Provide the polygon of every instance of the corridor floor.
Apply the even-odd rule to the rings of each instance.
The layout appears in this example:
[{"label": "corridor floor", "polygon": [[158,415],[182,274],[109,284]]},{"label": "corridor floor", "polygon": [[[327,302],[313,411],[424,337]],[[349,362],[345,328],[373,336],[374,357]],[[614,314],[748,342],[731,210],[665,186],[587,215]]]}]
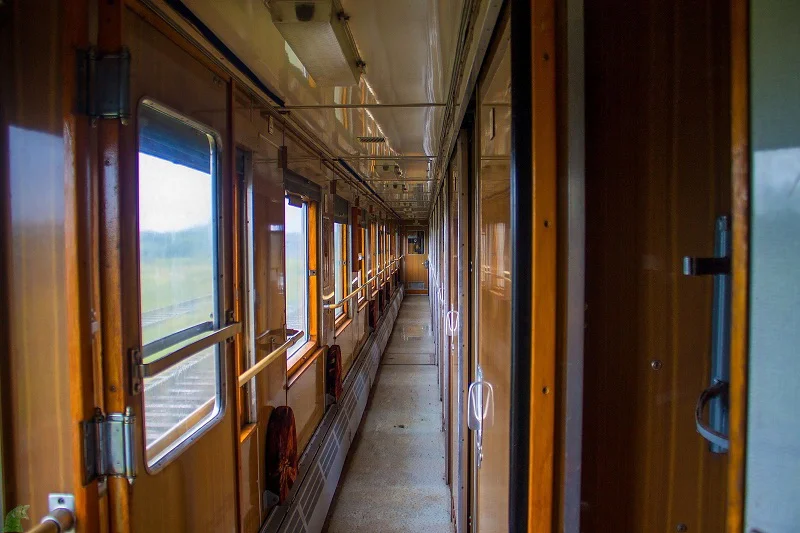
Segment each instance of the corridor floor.
[{"label": "corridor floor", "polygon": [[332,533],[371,532],[402,532],[451,533],[449,489],[445,483],[444,435],[441,429],[441,403],[439,398],[428,297],[423,295],[407,295],[404,300],[382,360],[366,413],[353,444],[327,520],[325,531]]}]

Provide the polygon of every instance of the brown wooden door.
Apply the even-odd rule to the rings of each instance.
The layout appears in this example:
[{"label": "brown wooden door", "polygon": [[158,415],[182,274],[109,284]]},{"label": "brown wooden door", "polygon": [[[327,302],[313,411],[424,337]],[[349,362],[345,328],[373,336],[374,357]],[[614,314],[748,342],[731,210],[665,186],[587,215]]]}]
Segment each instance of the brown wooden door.
[{"label": "brown wooden door", "polygon": [[[234,146],[231,128],[232,85],[227,76],[191,54],[188,43],[138,3],[101,3],[101,47],[127,46],[131,56],[130,119],[126,126],[101,125],[101,182],[108,205],[102,211],[101,243],[104,248],[104,294],[106,357],[107,408],[114,411],[129,405],[135,414],[134,443],[138,476],[132,485],[109,480],[111,531],[237,531],[239,518],[236,488],[238,423],[235,394],[238,390],[234,354],[241,340],[238,305],[234,303],[234,285],[240,282],[234,254],[241,231],[234,217]],[[116,293],[110,289],[113,281],[118,284]]]},{"label": "brown wooden door", "polygon": [[476,180],[474,190],[474,223],[473,230],[474,264],[472,317],[473,353],[470,402],[482,419],[481,430],[473,430],[473,458],[472,469],[473,497],[471,514],[475,532],[506,532],[508,525],[510,396],[511,374],[511,294],[513,275],[511,271],[510,208],[510,158],[511,136],[510,79],[510,28],[503,22],[504,28],[478,86],[478,102],[476,132]]},{"label": "brown wooden door", "polygon": [[[712,277],[683,275],[684,256],[713,257],[716,220],[730,213],[729,5],[713,2],[665,1],[635,4],[611,0],[586,5],[586,301],[581,526],[585,532],[607,531],[610,525],[621,531],[688,531],[719,532],[724,530],[727,454],[713,452],[695,428],[695,409],[699,395],[711,384]],[[607,40],[611,30],[621,38]]]},{"label": "brown wooden door", "polygon": [[[406,290],[411,294],[415,293],[424,294],[428,293],[428,270],[425,264],[428,259],[428,252],[429,248],[427,228],[421,227],[415,227],[413,228],[407,228],[401,237],[405,255],[404,262],[404,280],[406,284]],[[408,241],[410,236],[413,240],[413,242]],[[422,245],[418,244],[421,239]]]}]

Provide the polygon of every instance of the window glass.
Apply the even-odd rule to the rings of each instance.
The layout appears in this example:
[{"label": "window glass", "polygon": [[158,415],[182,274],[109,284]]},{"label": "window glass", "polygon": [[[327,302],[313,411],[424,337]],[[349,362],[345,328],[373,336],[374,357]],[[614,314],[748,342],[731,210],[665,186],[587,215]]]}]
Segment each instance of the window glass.
[{"label": "window glass", "polygon": [[304,337],[293,346],[287,353],[289,357],[299,350],[309,339],[308,284],[308,206],[306,202],[299,206],[291,206],[287,198],[285,206],[285,266],[286,322],[287,328],[305,332]]},{"label": "window glass", "polygon": [[[346,233],[346,225],[339,223],[334,223],[334,279],[335,277],[334,289],[335,295],[334,299],[337,304],[345,295],[346,252],[345,251],[346,241],[345,237]],[[346,304],[335,309],[335,317],[337,318],[346,312]]]},{"label": "window glass", "polygon": [[[366,228],[362,227],[358,230],[361,232],[360,249],[360,260],[361,258],[359,276],[357,280],[356,288],[366,282],[367,278],[367,244],[368,234]],[[367,291],[366,289],[362,289],[358,297],[359,304],[366,298]]]},{"label": "window glass", "polygon": [[[217,280],[218,247],[216,226],[217,178],[217,148],[215,138],[209,131],[149,102],[144,102],[139,109],[139,249],[142,355],[145,363],[156,361],[197,340],[220,326]],[[188,435],[201,428],[221,411],[219,345],[203,349],[144,381],[145,437],[148,466],[159,461],[177,447]]]}]

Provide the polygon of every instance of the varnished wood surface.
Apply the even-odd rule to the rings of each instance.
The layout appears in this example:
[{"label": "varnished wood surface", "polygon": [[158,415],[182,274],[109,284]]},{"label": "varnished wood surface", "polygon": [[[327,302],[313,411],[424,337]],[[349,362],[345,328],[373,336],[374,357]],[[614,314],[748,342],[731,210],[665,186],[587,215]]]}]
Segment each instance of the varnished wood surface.
[{"label": "varnished wood surface", "polygon": [[707,533],[724,531],[727,456],[711,454],[694,427],[694,406],[700,392],[709,385],[709,359],[712,279],[682,276],[682,256],[712,256],[715,218],[730,209],[730,172],[728,10],[724,3],[656,0],[636,3],[608,0],[586,4],[586,238],[586,317],[581,528],[587,533],[608,531],[667,532],[680,528]]},{"label": "varnished wood surface", "polygon": [[[411,254],[408,245],[408,231],[402,237],[405,256],[403,262],[403,273],[405,283],[414,282],[420,282],[425,283],[425,289],[420,291],[422,293],[427,293],[428,285],[428,269],[424,268],[424,263],[428,258],[428,248],[430,244],[427,240],[427,234],[426,232],[425,253],[421,254]],[[412,289],[410,294],[417,293],[417,289]],[[410,231],[417,231],[418,229],[408,230]]]},{"label": "varnished wood surface", "polygon": [[730,88],[732,200],[732,276],[730,368],[730,450],[728,459],[727,504],[727,533],[738,533],[743,530],[745,509],[745,461],[746,453],[749,325],[750,217],[750,151],[749,58],[749,2],[745,0],[730,0],[731,27],[730,34]]},{"label": "varnished wood surface", "polygon": [[[93,309],[92,281],[96,268],[93,263],[93,249],[90,199],[92,187],[90,164],[86,155],[91,151],[89,118],[76,113],[73,105],[78,93],[78,77],[74,66],[76,50],[86,49],[89,44],[89,4],[85,0],[64,3],[62,61],[63,84],[62,91],[62,105],[65,148],[64,152],[65,166],[64,183],[65,205],[65,230],[64,234],[67,324],[70,399],[72,428],[93,416],[95,407],[95,388],[103,383],[95,383],[92,323]],[[71,442],[73,479],[82,481],[73,485],[72,492],[75,496],[76,520],[85,525],[84,532],[101,531],[99,491],[96,483],[83,484],[83,440],[80,431],[72,431]],[[103,391],[97,390],[97,397]]]},{"label": "varnished wood surface", "polygon": [[[236,422],[235,386],[233,346],[226,343],[224,353],[227,390],[225,395],[226,409],[224,417],[211,429],[190,445],[172,462],[155,474],[146,473],[143,463],[139,465],[140,476],[131,492],[131,527],[133,531],[237,531],[236,456],[235,446],[239,445],[234,426]],[[228,97],[226,83],[138,15],[126,9],[124,22],[125,42],[131,49],[132,102],[136,105],[142,97],[147,96],[215,129],[223,139],[227,139],[229,123],[227,115]],[[122,166],[124,207],[122,218],[125,227],[124,250],[135,250],[138,234],[137,228],[136,131],[135,117],[132,126],[124,130],[121,152],[125,155]],[[223,228],[220,234],[223,249],[221,298],[225,309],[233,309],[233,276],[232,237],[235,226],[232,217],[232,169],[223,163],[221,178],[221,216]],[[125,278],[130,285],[126,285],[126,333],[129,345],[138,345],[138,313],[131,312],[138,304],[138,254],[129,252],[123,271],[129,273]],[[137,424],[137,446],[142,446],[141,424]],[[224,157],[232,147],[222,146],[222,161],[231,161]],[[170,502],[169,511],[164,513],[164,504]],[[135,397],[131,400],[137,405],[141,397]]]},{"label": "varnished wood surface", "polygon": [[[77,179],[71,157],[73,139],[65,139],[64,117],[70,113],[62,104],[73,87],[64,77],[65,48],[79,36],[80,27],[69,33],[63,21],[77,14],[59,3],[36,1],[0,5],[0,121],[3,156],[0,177],[2,246],[3,274],[0,287],[3,350],[2,395],[3,478],[6,512],[18,505],[31,505],[22,527],[28,529],[47,513],[47,493],[77,490],[83,515],[88,511],[86,498],[75,475],[81,456],[75,456],[73,423],[83,407],[80,351],[75,351],[77,338],[81,336],[67,306],[80,300],[77,272],[78,251],[67,251],[66,237],[78,231],[77,199],[64,189]],[[70,373],[75,372],[76,383],[70,384]]]},{"label": "varnished wood surface", "polygon": [[[476,321],[473,325],[477,332],[477,363],[483,371],[483,379],[493,387],[493,419],[484,421],[483,444],[483,459],[480,469],[474,472],[477,507],[471,511],[477,522],[477,533],[490,533],[508,530],[508,518],[511,378],[511,290],[515,273],[511,272],[510,192],[511,182],[511,116],[510,93],[511,70],[510,59],[510,26],[506,17],[498,33],[477,88],[476,152],[477,162],[475,188],[477,214],[474,230],[474,245],[479,252],[475,269],[477,273],[475,290]],[[490,103],[501,103],[505,105],[495,107]]]},{"label": "varnished wood surface", "polygon": [[528,506],[528,531],[545,533],[552,531],[554,419],[555,390],[556,340],[557,182],[556,166],[557,158],[556,145],[555,4],[554,0],[537,0],[531,3],[531,56],[533,64],[531,70],[533,127],[532,136],[533,197],[531,201],[533,208],[531,235],[533,254],[531,308],[532,317],[531,326],[530,434]]},{"label": "varnished wood surface", "polygon": [[[122,196],[127,184],[121,177],[126,160],[122,144],[124,134],[120,121],[102,121],[97,125],[98,150],[93,161],[98,170],[99,245],[98,249],[100,288],[100,326],[103,332],[102,340],[103,396],[105,412],[124,412],[127,402],[125,384],[128,350],[130,345],[126,345],[125,327],[126,317],[129,324],[137,308],[125,309],[123,301],[124,282],[122,274],[123,207]],[[116,53],[123,45],[123,17],[124,7],[120,0],[98,3],[98,27],[97,48],[102,53]],[[109,532],[114,533],[127,533],[132,530],[130,490],[126,480],[119,478],[109,478],[108,484]]]}]

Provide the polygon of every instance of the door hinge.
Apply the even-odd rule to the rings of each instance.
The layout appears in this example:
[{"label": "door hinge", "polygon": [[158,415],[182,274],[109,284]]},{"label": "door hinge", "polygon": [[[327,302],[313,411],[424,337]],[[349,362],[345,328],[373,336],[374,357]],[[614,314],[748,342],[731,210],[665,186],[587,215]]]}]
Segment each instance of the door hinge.
[{"label": "door hinge", "polygon": [[95,411],[95,416],[90,420],[81,422],[83,445],[84,475],[84,486],[96,479],[102,479],[109,476],[126,478],[131,485],[134,481],[136,476],[136,466],[134,454],[134,434],[135,418],[130,407],[126,407],[125,413],[113,413],[103,414],[99,407]]},{"label": "door hinge", "polygon": [[130,51],[124,47],[120,52],[113,54],[101,54],[93,47],[87,50],[79,50],[77,60],[78,97],[77,106],[77,112],[88,116],[92,119],[120,119],[122,124],[126,124],[131,116],[130,101]]}]

